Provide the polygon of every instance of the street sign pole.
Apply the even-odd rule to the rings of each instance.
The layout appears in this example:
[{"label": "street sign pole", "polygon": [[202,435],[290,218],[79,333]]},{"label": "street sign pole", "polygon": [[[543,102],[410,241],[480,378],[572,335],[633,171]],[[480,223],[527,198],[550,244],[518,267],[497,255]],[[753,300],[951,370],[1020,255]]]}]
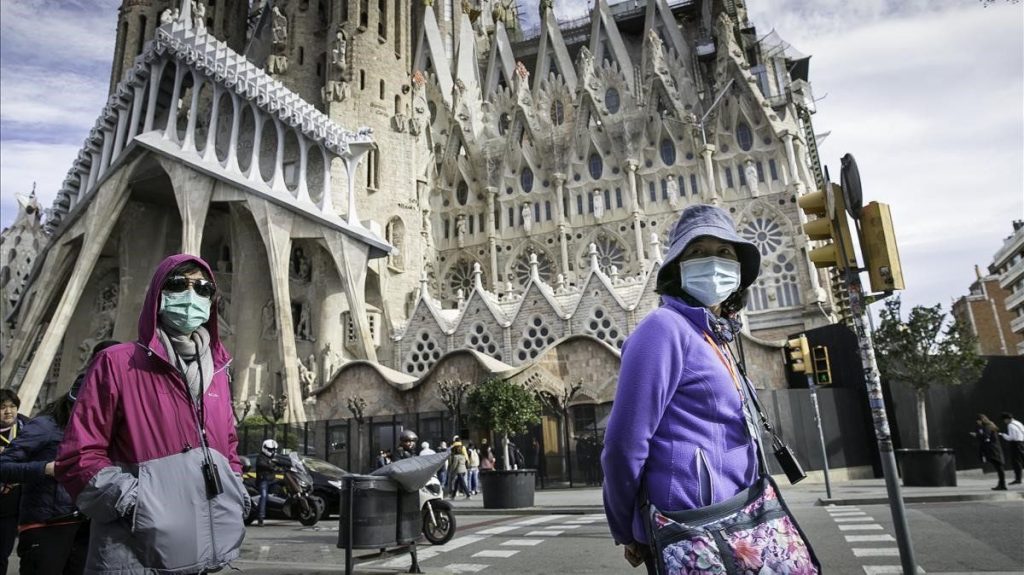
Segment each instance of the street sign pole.
[{"label": "street sign pole", "polygon": [[808,374],[807,379],[814,416],[814,420],[817,428],[822,457],[824,478],[826,488],[827,498],[832,500],[832,492],[830,480],[828,457],[823,432],[817,395],[817,386],[814,380],[814,375]]},{"label": "street sign pole", "polygon": [[871,414],[880,455],[894,527],[904,575],[916,575],[916,563],[898,476],[893,446],[871,335],[867,330],[867,307],[858,271],[847,268],[846,279],[850,309],[854,330],[858,340]]}]

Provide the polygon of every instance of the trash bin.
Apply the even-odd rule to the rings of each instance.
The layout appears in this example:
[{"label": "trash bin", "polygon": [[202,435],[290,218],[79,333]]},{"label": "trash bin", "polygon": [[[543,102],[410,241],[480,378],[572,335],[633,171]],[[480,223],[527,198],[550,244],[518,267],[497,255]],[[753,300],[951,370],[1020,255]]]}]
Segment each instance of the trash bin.
[{"label": "trash bin", "polygon": [[377,549],[397,545],[398,525],[399,488],[397,483],[387,477],[363,475],[350,475],[343,478],[341,497],[338,547],[346,548],[351,524],[352,549]]},{"label": "trash bin", "polygon": [[418,538],[422,530],[423,522],[419,502],[419,491],[409,492],[399,488],[397,492],[397,544],[404,545],[411,543]]},{"label": "trash bin", "polygon": [[896,452],[903,484],[905,486],[940,487],[957,485],[956,468],[954,450],[949,448],[940,448],[936,449],[897,449]]}]

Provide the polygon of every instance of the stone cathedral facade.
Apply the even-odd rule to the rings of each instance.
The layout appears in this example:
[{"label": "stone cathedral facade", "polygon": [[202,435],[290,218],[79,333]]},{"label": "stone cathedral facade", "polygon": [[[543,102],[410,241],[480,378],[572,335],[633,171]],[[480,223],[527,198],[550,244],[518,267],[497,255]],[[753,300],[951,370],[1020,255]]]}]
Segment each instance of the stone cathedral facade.
[{"label": "stone cathedral facade", "polygon": [[809,264],[797,198],[824,185],[810,115],[814,110],[806,59],[776,38],[757,35],[740,0],[653,0],[615,4],[596,0],[587,19],[558,23],[550,0],[542,0],[535,19],[502,0],[291,0],[274,2],[253,15],[241,0],[125,1],[120,11],[109,100],[45,221],[50,243],[38,256],[20,299],[5,317],[2,382],[34,400],[69,386],[93,340],[134,338],[137,313],[153,266],[167,254],[187,250],[211,261],[221,288],[221,331],[233,353],[235,396],[240,401],[287,392],[290,420],[349,417],[352,399],[365,400],[364,416],[444,409],[436,389],[445,378],[476,382],[495,375],[556,392],[581,381],[575,404],[604,405],[613,399],[622,342],[657,303],[653,285],[669,230],[683,206],[715,203],[730,211],[741,234],[759,246],[764,264],[745,313],[744,354],[759,387],[785,387],[781,346],[785,336],[832,321],[828,279]]}]

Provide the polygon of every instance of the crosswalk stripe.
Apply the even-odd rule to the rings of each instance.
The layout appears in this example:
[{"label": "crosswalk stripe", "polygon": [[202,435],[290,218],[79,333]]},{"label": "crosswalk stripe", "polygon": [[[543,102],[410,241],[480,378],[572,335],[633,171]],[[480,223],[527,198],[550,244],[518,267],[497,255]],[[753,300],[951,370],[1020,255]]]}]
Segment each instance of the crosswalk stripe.
[{"label": "crosswalk stripe", "polygon": [[834,521],[838,523],[860,522],[869,521],[874,521],[873,517],[867,516],[861,517],[842,517],[834,518]]},{"label": "crosswalk stripe", "polygon": [[482,530],[478,531],[478,533],[486,535],[497,535],[501,534],[521,528],[517,526],[503,526],[501,527],[495,527]]},{"label": "crosswalk stripe", "polygon": [[553,529],[558,529],[565,530],[576,529],[581,526],[577,524],[561,524],[559,525],[555,525],[549,526]]},{"label": "crosswalk stripe", "polygon": [[853,548],[852,551],[856,557],[869,557],[892,556],[899,556],[899,549],[894,547],[890,548]]},{"label": "crosswalk stripe", "polygon": [[[903,569],[901,565],[871,565],[867,566],[862,566],[866,575],[903,574]],[[917,573],[922,574],[926,573],[924,569],[917,567]]]},{"label": "crosswalk stripe", "polygon": [[262,561],[266,560],[269,554],[270,550],[270,546],[266,545],[259,546],[260,547],[257,559],[258,561]]},{"label": "crosswalk stripe", "polygon": [[877,535],[872,534],[868,535],[845,535],[846,542],[895,542],[895,539],[891,535],[885,534]]},{"label": "crosswalk stripe", "polygon": [[546,539],[511,539],[500,544],[506,546],[534,546],[544,542]]},{"label": "crosswalk stripe", "polygon": [[[418,561],[422,561],[436,556],[441,553],[449,551],[484,540],[488,537],[475,535],[468,535],[459,537],[453,539],[443,546],[418,547],[417,554]],[[408,553],[403,553],[397,557],[383,561],[376,561],[360,564],[367,566],[396,567],[401,568],[411,566],[411,559]]]},{"label": "crosswalk stripe", "polygon": [[448,572],[455,573],[467,573],[478,572],[489,566],[485,564],[467,564],[455,563],[445,566],[443,569]]},{"label": "crosswalk stripe", "polygon": [[507,558],[512,556],[519,552],[519,550],[483,550],[472,555],[473,558],[479,557],[482,558]]},{"label": "crosswalk stripe", "polygon": [[524,534],[528,537],[545,536],[556,536],[561,535],[564,531],[556,530],[538,530]]},{"label": "crosswalk stripe", "polygon": [[842,512],[836,512],[830,513],[830,516],[834,518],[836,517],[859,516],[866,515],[866,513],[862,511],[844,511]]},{"label": "crosswalk stripe", "polygon": [[567,517],[566,515],[551,515],[549,516],[540,516],[518,521],[510,525],[518,526],[530,526],[552,521]]},{"label": "crosswalk stripe", "polygon": [[840,525],[836,526],[842,531],[863,530],[883,530],[882,526],[878,524],[853,524],[849,525]]}]

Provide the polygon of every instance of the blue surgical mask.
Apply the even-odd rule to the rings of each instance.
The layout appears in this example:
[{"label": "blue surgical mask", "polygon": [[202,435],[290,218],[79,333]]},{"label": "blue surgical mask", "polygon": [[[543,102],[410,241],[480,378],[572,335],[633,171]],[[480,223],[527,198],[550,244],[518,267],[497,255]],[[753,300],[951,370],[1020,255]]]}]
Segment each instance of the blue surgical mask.
[{"label": "blue surgical mask", "polygon": [[210,299],[197,295],[191,288],[181,292],[161,291],[161,303],[159,313],[162,324],[181,334],[190,334],[203,324],[209,319],[211,303]]},{"label": "blue surgical mask", "polygon": [[740,287],[740,263],[733,260],[712,256],[687,260],[680,262],[681,287],[689,294],[706,306],[711,306],[719,304]]}]

